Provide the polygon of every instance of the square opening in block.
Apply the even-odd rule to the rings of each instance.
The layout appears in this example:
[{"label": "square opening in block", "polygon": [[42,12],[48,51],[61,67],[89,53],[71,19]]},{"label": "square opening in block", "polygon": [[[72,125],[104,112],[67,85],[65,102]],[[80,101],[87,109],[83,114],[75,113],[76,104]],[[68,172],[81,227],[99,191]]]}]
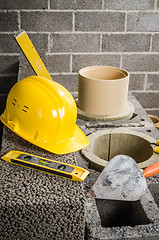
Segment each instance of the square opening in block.
[{"label": "square opening in block", "polygon": [[124,201],[110,200],[96,199],[97,208],[101,219],[101,223],[102,227],[114,227],[129,226],[133,227],[137,225],[145,225],[150,223],[150,221],[146,215],[140,201]]}]

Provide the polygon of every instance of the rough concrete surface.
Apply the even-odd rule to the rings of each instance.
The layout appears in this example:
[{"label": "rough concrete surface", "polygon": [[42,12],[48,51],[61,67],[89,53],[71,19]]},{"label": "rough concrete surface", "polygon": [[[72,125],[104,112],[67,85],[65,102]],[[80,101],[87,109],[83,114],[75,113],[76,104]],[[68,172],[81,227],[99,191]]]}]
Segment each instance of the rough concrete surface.
[{"label": "rough concrete surface", "polygon": [[[125,202],[126,201],[104,200],[89,198],[86,199],[86,240],[158,240],[159,238],[159,174],[146,179],[148,186],[146,193],[142,196],[141,200]],[[85,121],[78,118],[77,122],[83,131],[88,135],[97,131],[103,130],[112,131],[118,130],[123,132],[128,130],[132,131],[136,131],[140,133],[145,134],[156,140],[159,139],[159,131],[154,127],[152,122],[140,104],[130,92],[128,98],[135,106],[134,115],[130,120],[126,119],[122,120],[101,122],[102,121]],[[84,188],[86,195],[100,174],[100,172],[90,168],[89,162],[85,161],[80,152],[76,152],[76,157],[79,164],[90,171],[90,174],[84,182]],[[77,97],[76,92],[73,97]]]},{"label": "rough concrete surface", "polygon": [[87,235],[86,239],[93,240],[109,240],[116,239],[120,240],[124,239],[124,240],[128,239],[135,240],[155,239],[157,240],[159,236],[159,211],[157,206],[153,198],[148,189],[143,196],[140,201],[128,202],[119,201],[111,200],[105,200],[97,201],[94,199],[87,198],[87,214],[86,218],[87,226]]},{"label": "rough concrete surface", "polygon": [[[81,183],[72,181],[51,175],[43,173],[11,164],[0,159],[0,197],[1,195],[0,204],[0,216],[1,222],[0,224],[1,240],[8,239],[15,240],[28,239],[32,240],[63,239],[78,239],[80,240],[84,238],[85,214],[85,198]],[[11,150],[17,150],[64,162],[76,165],[75,157],[74,154],[69,154],[60,156],[50,153],[31,144],[21,138],[6,128],[5,127],[2,142],[2,153],[6,153]]]}]

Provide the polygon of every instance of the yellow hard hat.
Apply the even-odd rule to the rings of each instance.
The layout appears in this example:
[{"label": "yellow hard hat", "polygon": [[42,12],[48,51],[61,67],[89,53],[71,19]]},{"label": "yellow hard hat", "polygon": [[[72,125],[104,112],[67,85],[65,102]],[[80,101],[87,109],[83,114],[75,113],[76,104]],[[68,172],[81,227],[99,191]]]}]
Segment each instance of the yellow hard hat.
[{"label": "yellow hard hat", "polygon": [[87,146],[89,142],[87,138],[81,130],[76,124],[77,112],[77,108],[74,100],[72,96],[64,87],[57,83],[51,80],[42,77],[36,76],[32,76],[24,79],[16,83],[9,92],[4,112],[1,116],[1,121],[10,129],[18,135],[28,141],[42,148],[54,153],[59,154],[64,154],[72,152],[77,151]]}]

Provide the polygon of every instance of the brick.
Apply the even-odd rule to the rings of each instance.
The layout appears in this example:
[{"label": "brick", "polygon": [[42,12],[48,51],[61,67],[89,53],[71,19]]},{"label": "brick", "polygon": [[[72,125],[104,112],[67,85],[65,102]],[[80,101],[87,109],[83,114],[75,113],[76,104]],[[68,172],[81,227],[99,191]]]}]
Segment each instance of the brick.
[{"label": "brick", "polygon": [[158,108],[159,104],[158,105],[159,101],[159,92],[133,92],[133,93],[144,109],[145,108]]},{"label": "brick", "polygon": [[[3,132],[3,125],[1,121],[0,124],[0,151],[1,149],[2,138]],[[1,102],[1,98],[0,96],[0,100]]]},{"label": "brick", "polygon": [[70,0],[64,1],[58,0],[51,0],[50,5],[51,9],[101,9],[102,7],[102,0],[92,0],[94,1],[90,0],[85,1],[83,0],[78,1]]},{"label": "brick", "polygon": [[17,31],[19,29],[18,26],[18,13],[16,12],[0,12],[0,32],[7,31],[7,32],[10,31]]},{"label": "brick", "polygon": [[125,19],[125,13],[113,12],[78,12],[76,13],[75,22],[75,27],[76,31],[118,31],[124,31]]},{"label": "brick", "polygon": [[152,51],[155,52],[159,52],[159,43],[158,45],[159,41],[159,34],[156,34],[152,36]]},{"label": "brick", "polygon": [[29,33],[28,35],[32,42],[35,48],[38,50],[44,49],[46,52],[48,49],[48,34],[40,34],[42,33],[31,34]]},{"label": "brick", "polygon": [[146,72],[149,71],[158,71],[159,67],[158,65],[159,59],[159,54],[132,54],[130,55],[123,55],[122,62],[122,66],[123,68],[128,70],[129,71],[137,71],[135,72],[142,71]]},{"label": "brick", "polygon": [[75,5],[74,1],[72,0],[63,1],[57,0],[50,0],[50,8],[53,9],[74,9]]},{"label": "brick", "polygon": [[8,94],[8,93],[12,87],[17,81],[17,76],[12,76],[4,77],[0,76],[0,94]]},{"label": "brick", "polygon": [[159,74],[148,74],[147,78],[147,82],[146,89],[149,90],[159,90]]},{"label": "brick", "polygon": [[145,12],[140,12],[138,13],[128,13],[127,22],[127,31],[133,31],[148,32],[159,31],[159,12],[149,12],[143,13]]},{"label": "brick", "polygon": [[0,104],[1,102],[0,107],[0,116],[2,114],[5,108],[6,98],[7,100],[7,95],[0,95]]},{"label": "brick", "polygon": [[48,55],[47,58],[48,65],[47,68],[50,73],[55,73],[53,72],[57,73],[68,72],[70,71],[70,56],[68,55],[61,54],[59,55]]},{"label": "brick", "polygon": [[[6,100],[7,99],[7,95],[0,95],[0,115],[4,112]],[[0,120],[0,151],[1,149],[2,136],[3,132],[3,126],[4,126]]]},{"label": "brick", "polygon": [[118,10],[149,10],[154,9],[154,0],[143,0],[139,2],[138,0],[117,0],[119,1],[113,0],[105,0],[104,3],[104,7],[105,9]]},{"label": "brick", "polygon": [[18,56],[0,56],[0,63],[1,61],[0,70],[0,74],[9,74],[16,73],[17,75],[19,63],[18,58]]},{"label": "brick", "polygon": [[150,43],[151,35],[145,34],[105,34],[104,36],[103,34],[102,47],[102,51],[111,52],[111,51],[116,52],[136,52],[149,51],[150,49]]},{"label": "brick", "polygon": [[8,0],[1,0],[0,3],[0,9],[47,9],[48,7],[48,1],[46,0],[36,0],[32,1],[20,0],[16,0],[12,1]]},{"label": "brick", "polygon": [[[21,55],[19,57],[19,66],[18,77],[18,81],[26,77],[36,75],[33,69],[26,58],[22,52],[21,51]],[[43,62],[46,67],[47,67],[47,61],[46,57],[45,50],[38,49],[38,53]]]},{"label": "brick", "polygon": [[46,32],[55,31],[71,31],[72,29],[72,13],[70,12],[38,12],[34,11],[36,12],[22,12],[21,15],[21,24],[23,29],[25,29],[25,31],[48,31]]},{"label": "brick", "polygon": [[52,37],[52,42],[51,51],[54,52],[99,52],[100,50],[100,35],[94,34],[53,34]]},{"label": "brick", "polygon": [[129,89],[130,91],[137,90],[144,90],[144,84],[145,78],[145,74],[134,74],[130,73],[129,85]]},{"label": "brick", "polygon": [[119,67],[120,63],[120,55],[116,55],[100,54],[92,54],[86,55],[88,54],[82,54],[84,55],[76,54],[78,55],[73,55],[73,67],[72,65],[73,72],[77,72],[82,68],[88,66],[101,65],[110,66],[114,66]]},{"label": "brick", "polygon": [[14,34],[0,34],[0,52],[3,53],[18,53],[20,52],[20,48],[18,47],[18,43],[17,45],[15,38],[14,40]]},{"label": "brick", "polygon": [[57,82],[63,86],[70,92],[78,91],[78,74],[73,75],[69,74],[64,74],[66,75],[59,74],[61,75],[51,75],[52,79]]},{"label": "brick", "polygon": [[23,80],[21,79],[25,78],[29,76],[33,76],[36,75],[36,74],[33,69],[29,66],[21,66],[19,67],[18,76],[18,81]]}]

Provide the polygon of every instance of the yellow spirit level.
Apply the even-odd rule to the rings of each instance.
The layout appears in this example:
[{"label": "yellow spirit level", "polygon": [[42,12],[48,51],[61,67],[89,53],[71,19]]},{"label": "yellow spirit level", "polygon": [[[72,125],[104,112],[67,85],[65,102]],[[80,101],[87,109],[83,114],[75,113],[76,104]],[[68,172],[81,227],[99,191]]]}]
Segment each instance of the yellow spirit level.
[{"label": "yellow spirit level", "polygon": [[27,34],[24,30],[22,30],[16,34],[15,37],[15,38],[29,62],[35,72],[38,76],[41,76],[46,78],[52,80],[52,79],[50,75],[45,66],[36,50],[33,45],[30,39]]},{"label": "yellow spirit level", "polygon": [[11,163],[25,167],[40,171],[46,173],[52,174],[58,176],[69,179],[70,180],[78,181],[82,181],[87,177],[90,172],[80,167],[68,164],[61,162],[56,161],[44,158],[34,155],[18,151],[11,151],[1,157],[4,160],[10,163]]}]

